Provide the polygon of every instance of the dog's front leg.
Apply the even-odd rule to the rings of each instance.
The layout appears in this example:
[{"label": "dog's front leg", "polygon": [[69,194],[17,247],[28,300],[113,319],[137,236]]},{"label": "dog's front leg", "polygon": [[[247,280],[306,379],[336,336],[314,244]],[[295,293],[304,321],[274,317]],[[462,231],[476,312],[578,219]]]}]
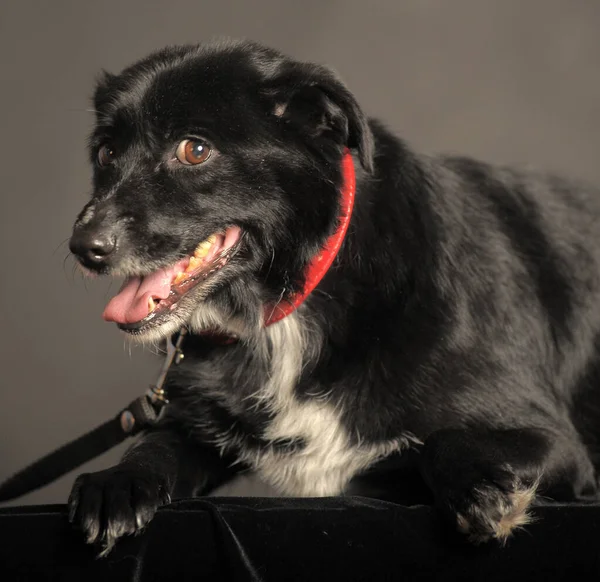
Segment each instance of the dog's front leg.
[{"label": "dog's front leg", "polygon": [[541,484],[545,494],[550,488],[561,489],[565,497],[572,499],[595,493],[596,489],[593,467],[578,440],[565,438],[564,433],[536,428],[506,430],[482,429],[475,430],[457,429],[436,431],[426,440],[420,456],[420,467],[424,478],[434,494],[437,504],[458,530],[476,544],[495,538],[503,543],[516,529],[531,521],[528,510],[535,497],[537,487]]},{"label": "dog's front leg", "polygon": [[101,546],[101,555],[106,555],[121,536],[138,533],[146,526],[160,506],[169,503],[172,495],[189,496],[202,493],[228,479],[232,473],[219,458],[216,451],[198,446],[183,439],[173,430],[158,427],[143,434],[118,465],[99,472],[80,475],[75,482],[68,503],[70,521],[84,533],[88,543]]}]

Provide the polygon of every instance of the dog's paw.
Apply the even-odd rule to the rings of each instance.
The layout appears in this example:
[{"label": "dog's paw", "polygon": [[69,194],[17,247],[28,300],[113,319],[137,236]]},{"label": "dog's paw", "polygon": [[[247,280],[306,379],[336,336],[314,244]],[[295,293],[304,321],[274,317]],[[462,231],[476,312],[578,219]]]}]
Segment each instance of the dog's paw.
[{"label": "dog's paw", "polygon": [[535,487],[528,487],[516,485],[514,490],[508,492],[502,491],[493,485],[486,484],[474,489],[471,493],[473,500],[464,507],[463,511],[455,513],[458,531],[466,535],[470,542],[478,544],[494,539],[504,544],[511,534],[516,530],[530,523],[532,519],[528,509],[535,497]]},{"label": "dog's paw", "polygon": [[466,486],[455,489],[450,488],[444,491],[442,501],[447,512],[451,514],[459,532],[465,535],[470,542],[480,544],[494,539],[503,544],[516,531],[533,520],[528,510],[535,497],[537,484],[526,485],[511,471],[510,467],[506,467],[490,469]]},{"label": "dog's paw", "polygon": [[68,502],[69,520],[84,533],[87,543],[96,545],[101,548],[100,556],[107,555],[121,536],[139,533],[153,517],[157,508],[170,502],[170,497],[167,485],[160,477],[137,469],[118,466],[99,472],[80,475],[75,482]]}]

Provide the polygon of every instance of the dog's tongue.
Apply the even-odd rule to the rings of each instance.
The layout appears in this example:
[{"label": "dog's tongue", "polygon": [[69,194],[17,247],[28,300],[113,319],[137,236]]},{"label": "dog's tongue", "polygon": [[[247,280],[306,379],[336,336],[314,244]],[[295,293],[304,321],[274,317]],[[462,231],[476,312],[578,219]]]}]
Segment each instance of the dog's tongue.
[{"label": "dog's tongue", "polygon": [[103,320],[124,324],[135,323],[145,318],[149,312],[148,302],[150,298],[159,299],[165,299],[169,296],[173,279],[179,272],[184,271],[188,260],[185,259],[170,267],[159,270],[144,277],[132,277],[126,280],[119,292],[108,304],[103,313]]}]

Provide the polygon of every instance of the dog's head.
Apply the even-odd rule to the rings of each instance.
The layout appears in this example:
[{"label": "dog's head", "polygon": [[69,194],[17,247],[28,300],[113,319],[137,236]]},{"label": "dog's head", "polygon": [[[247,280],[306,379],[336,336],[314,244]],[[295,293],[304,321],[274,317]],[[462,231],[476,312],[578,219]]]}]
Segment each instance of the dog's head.
[{"label": "dog's head", "polygon": [[339,211],[340,163],[345,147],[352,148],[367,172],[373,165],[372,131],[352,95],[331,71],[323,67],[290,60],[279,53],[253,43],[241,42],[169,48],[153,54],[116,75],[104,74],[95,93],[96,124],[90,140],[90,155],[94,170],[93,195],[76,220],[69,248],[85,268],[95,273],[127,277],[122,288],[105,309],[104,318],[117,323],[121,329],[141,338],[158,339],[187,324],[197,329],[216,327],[243,334],[241,322],[260,322],[263,306],[303,287],[304,268],[336,226]]}]

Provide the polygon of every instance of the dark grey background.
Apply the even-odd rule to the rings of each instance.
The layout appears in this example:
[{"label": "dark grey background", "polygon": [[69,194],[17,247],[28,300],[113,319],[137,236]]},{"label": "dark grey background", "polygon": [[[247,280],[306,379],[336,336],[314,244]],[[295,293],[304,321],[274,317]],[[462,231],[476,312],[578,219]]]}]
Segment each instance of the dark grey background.
[{"label": "dark grey background", "polygon": [[[62,266],[71,225],[89,192],[89,172],[83,145],[93,117],[87,110],[94,78],[100,68],[116,71],[151,50],[170,43],[195,42],[218,35],[245,36],[275,46],[297,57],[331,64],[344,77],[368,112],[382,118],[415,146],[426,151],[449,151],[472,154],[497,162],[526,162],[600,182],[600,2],[596,0],[347,0],[177,1],[173,0],[31,1],[5,0],[0,3],[0,270],[0,479],[53,448],[100,423],[141,392],[154,377],[158,361],[138,347],[130,353],[117,329],[100,319],[110,283],[101,280],[85,282],[71,274],[71,263]],[[29,503],[65,501],[73,475],[21,501]],[[116,459],[117,450],[87,467],[102,467]]]}]

